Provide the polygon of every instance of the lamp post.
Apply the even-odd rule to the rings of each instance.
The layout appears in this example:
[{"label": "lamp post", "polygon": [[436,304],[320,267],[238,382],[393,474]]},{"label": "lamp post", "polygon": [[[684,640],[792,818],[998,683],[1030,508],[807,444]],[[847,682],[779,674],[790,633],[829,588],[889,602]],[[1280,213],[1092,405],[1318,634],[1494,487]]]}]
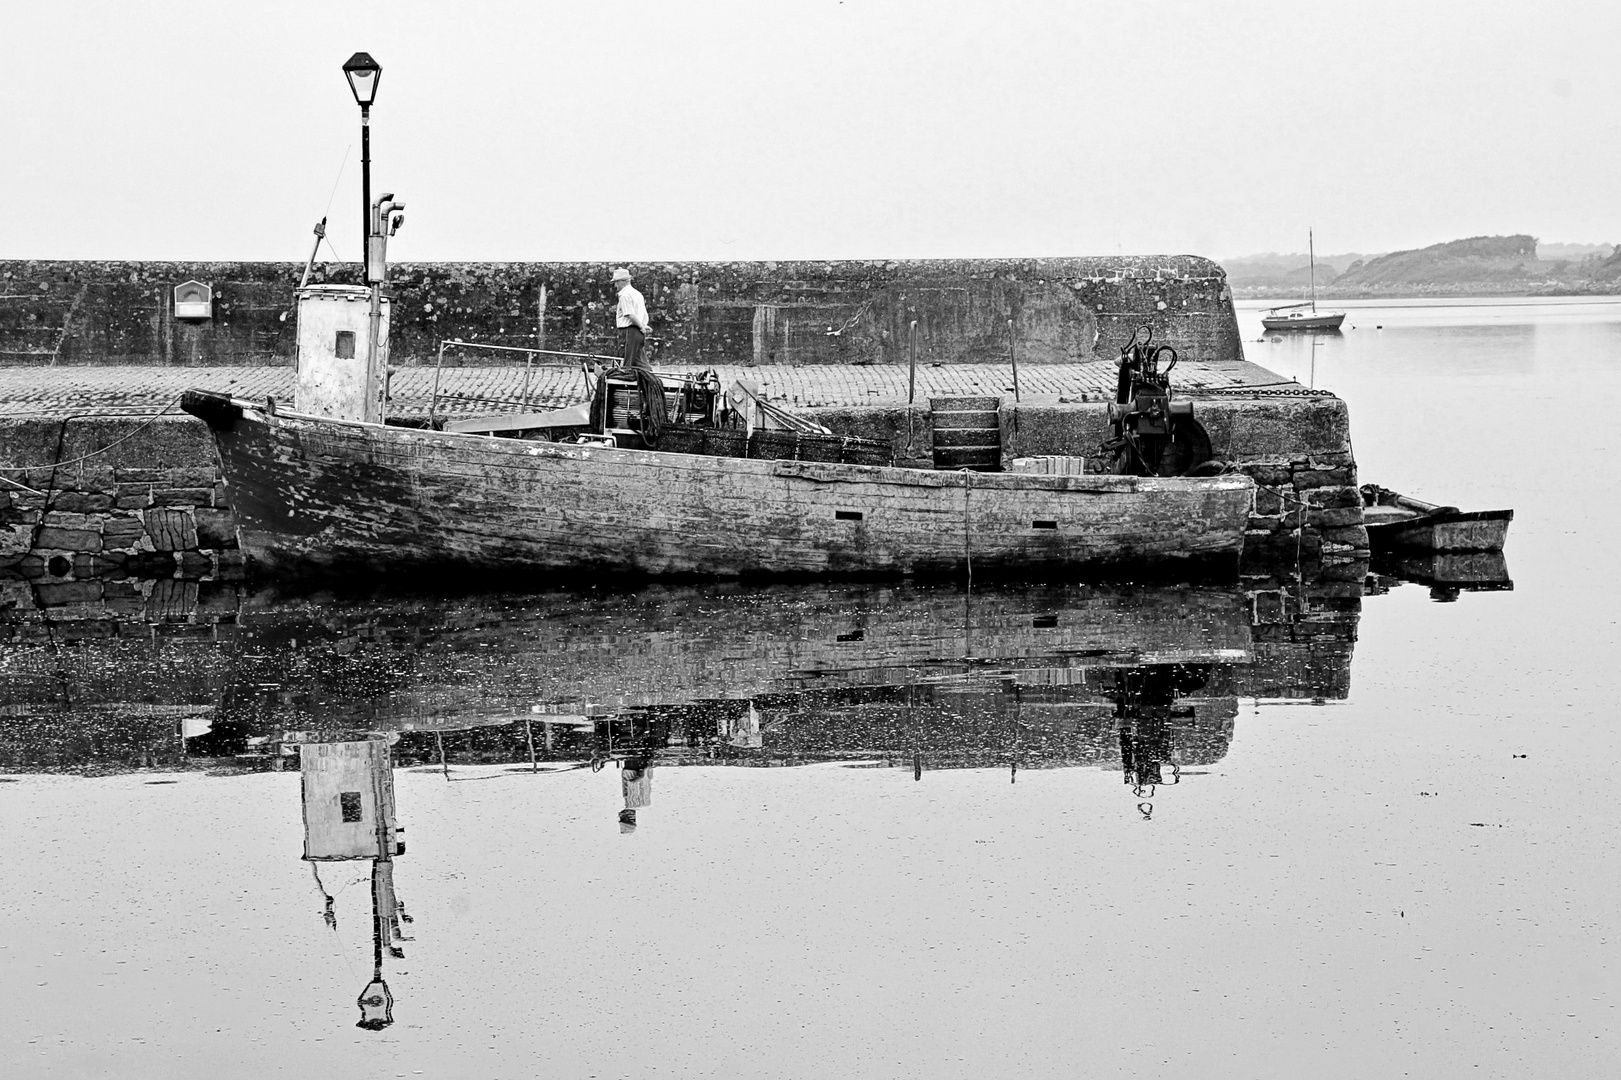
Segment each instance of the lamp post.
[{"label": "lamp post", "polygon": [[363,236],[361,250],[363,259],[369,242],[370,228],[370,206],[369,110],[375,98],[382,68],[366,52],[356,52],[342,67],[356,100],[361,109],[362,121],[362,208],[361,221]]}]

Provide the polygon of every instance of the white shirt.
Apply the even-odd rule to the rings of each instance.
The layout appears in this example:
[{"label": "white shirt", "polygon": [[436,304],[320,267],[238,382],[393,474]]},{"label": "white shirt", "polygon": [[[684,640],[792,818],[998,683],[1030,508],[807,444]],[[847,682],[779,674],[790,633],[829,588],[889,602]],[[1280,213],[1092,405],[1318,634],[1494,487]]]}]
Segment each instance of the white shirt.
[{"label": "white shirt", "polygon": [[634,325],[646,332],[649,325],[648,315],[642,294],[631,285],[627,284],[618,294],[618,303],[616,313],[616,327],[622,328]]}]

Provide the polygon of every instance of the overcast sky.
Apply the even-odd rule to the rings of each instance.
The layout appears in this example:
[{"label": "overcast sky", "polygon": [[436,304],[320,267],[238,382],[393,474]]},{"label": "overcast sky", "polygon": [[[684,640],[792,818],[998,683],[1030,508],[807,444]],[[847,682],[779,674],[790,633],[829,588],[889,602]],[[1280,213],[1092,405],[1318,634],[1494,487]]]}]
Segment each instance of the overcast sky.
[{"label": "overcast sky", "polygon": [[1479,234],[1528,232],[1546,241],[1621,241],[1621,5],[1606,3],[1287,2],[1283,3],[888,0],[343,3],[29,3],[7,3],[0,50],[0,258],[304,259],[315,221],[330,213],[333,247],[344,260],[359,255],[359,112],[339,68],[354,50],[369,51],[384,67],[372,123],[373,195],[391,190],[408,203],[408,221],[389,251],[394,260],[591,260],[987,256],[1303,251],[1308,224],[1321,252],[1380,252]]}]

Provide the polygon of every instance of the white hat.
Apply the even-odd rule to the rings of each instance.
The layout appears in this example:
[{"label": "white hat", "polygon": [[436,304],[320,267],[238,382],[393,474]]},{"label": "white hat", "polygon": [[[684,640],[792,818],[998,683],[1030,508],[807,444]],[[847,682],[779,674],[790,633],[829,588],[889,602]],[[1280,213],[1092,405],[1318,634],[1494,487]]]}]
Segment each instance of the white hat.
[{"label": "white hat", "polygon": [[611,276],[611,281],[617,281],[622,280],[629,281],[631,276],[628,270],[622,267],[613,270]]}]

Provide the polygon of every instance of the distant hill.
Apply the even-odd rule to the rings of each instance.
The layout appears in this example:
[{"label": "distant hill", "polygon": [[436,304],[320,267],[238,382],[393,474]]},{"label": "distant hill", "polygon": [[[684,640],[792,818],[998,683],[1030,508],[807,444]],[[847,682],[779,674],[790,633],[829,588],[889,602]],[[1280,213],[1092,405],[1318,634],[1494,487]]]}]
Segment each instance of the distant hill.
[{"label": "distant hill", "polygon": [[[1316,280],[1319,297],[1365,297],[1621,293],[1621,249],[1613,245],[1539,244],[1534,236],[1520,234],[1504,236],[1479,236],[1374,256],[1319,257]],[[1234,295],[1258,298],[1293,298],[1305,294],[1310,278],[1303,259],[1291,267],[1295,257],[1269,255],[1225,261]]]},{"label": "distant hill", "polygon": [[[1290,254],[1266,253],[1222,261],[1230,286],[1236,290],[1259,289],[1291,290],[1308,288],[1311,278],[1309,257],[1306,253]],[[1319,256],[1316,261],[1316,282],[1319,288],[1332,281],[1350,265],[1364,259],[1363,255],[1355,253]]]}]

